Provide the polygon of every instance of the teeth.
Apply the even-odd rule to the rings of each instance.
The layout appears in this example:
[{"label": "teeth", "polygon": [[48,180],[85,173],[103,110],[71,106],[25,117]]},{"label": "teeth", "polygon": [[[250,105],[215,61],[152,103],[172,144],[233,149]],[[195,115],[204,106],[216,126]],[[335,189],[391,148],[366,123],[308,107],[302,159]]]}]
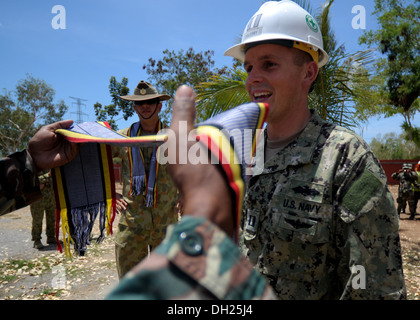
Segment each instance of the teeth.
[{"label": "teeth", "polygon": [[261,92],[260,93],[256,93],[255,92],[254,97],[257,98],[261,96],[265,96],[270,95],[270,92]]}]

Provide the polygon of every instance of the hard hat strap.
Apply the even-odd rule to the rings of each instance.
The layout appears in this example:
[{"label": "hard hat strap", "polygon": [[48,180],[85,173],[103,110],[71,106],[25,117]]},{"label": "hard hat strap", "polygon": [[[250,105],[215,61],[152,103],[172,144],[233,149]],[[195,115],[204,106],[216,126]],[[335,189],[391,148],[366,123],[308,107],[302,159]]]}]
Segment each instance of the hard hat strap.
[{"label": "hard hat strap", "polygon": [[313,60],[318,64],[319,60],[319,51],[318,49],[314,49],[314,47],[301,42],[295,41],[294,42],[293,47],[300,50],[304,51],[310,54]]}]

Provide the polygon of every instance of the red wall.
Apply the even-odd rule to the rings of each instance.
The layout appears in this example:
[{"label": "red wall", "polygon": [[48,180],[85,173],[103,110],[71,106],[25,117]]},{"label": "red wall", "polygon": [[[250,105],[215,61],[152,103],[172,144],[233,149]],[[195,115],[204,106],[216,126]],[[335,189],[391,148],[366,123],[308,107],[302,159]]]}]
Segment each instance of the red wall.
[{"label": "red wall", "polygon": [[[398,184],[398,181],[395,180],[391,178],[391,174],[398,171],[400,169],[401,169],[403,164],[406,163],[410,163],[413,165],[413,169],[414,169],[414,165],[418,163],[419,160],[380,160],[380,162],[386,174],[388,182],[388,184]],[[115,181],[118,182],[122,182],[122,168],[121,164],[114,164],[114,169]]]},{"label": "red wall", "polygon": [[395,180],[391,178],[392,173],[396,172],[401,169],[403,164],[406,163],[410,163],[413,165],[413,169],[414,171],[414,166],[420,161],[418,160],[380,160],[380,162],[386,174],[387,178],[388,184],[398,184],[398,181]]}]

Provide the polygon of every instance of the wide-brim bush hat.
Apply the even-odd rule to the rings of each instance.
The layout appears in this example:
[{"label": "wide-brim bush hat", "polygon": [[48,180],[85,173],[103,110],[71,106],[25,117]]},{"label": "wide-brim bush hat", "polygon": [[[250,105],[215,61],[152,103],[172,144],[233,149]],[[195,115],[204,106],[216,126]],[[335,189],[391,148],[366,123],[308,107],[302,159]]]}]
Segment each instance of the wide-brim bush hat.
[{"label": "wide-brim bush hat", "polygon": [[129,101],[139,101],[150,100],[159,98],[160,102],[161,101],[169,100],[171,98],[169,95],[165,94],[159,94],[157,90],[149,83],[143,80],[141,80],[138,84],[134,90],[133,95],[130,95],[120,96],[120,98]]}]

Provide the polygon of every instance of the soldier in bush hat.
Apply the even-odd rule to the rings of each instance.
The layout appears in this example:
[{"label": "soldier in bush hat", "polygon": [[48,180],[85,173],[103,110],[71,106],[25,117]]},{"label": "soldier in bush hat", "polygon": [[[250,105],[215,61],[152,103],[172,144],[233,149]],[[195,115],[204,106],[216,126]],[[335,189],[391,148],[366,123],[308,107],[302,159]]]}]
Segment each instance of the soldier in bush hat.
[{"label": "soldier in bush hat", "polygon": [[[173,184],[165,166],[157,162],[158,147],[130,147],[128,148],[114,148],[113,155],[122,158],[123,176],[123,193],[117,203],[117,208],[122,215],[119,221],[118,230],[116,237],[116,257],[118,273],[120,278],[136,264],[148,255],[149,250],[158,245],[164,237],[166,226],[176,221],[178,217],[176,208],[177,198],[177,190]],[[161,94],[149,83],[143,80],[138,83],[132,95],[120,96],[121,99],[133,102],[133,108],[140,119],[129,127],[118,131],[126,136],[135,136],[155,134],[165,126],[159,118],[159,113],[162,107],[162,101],[171,99],[169,95]]]}]

